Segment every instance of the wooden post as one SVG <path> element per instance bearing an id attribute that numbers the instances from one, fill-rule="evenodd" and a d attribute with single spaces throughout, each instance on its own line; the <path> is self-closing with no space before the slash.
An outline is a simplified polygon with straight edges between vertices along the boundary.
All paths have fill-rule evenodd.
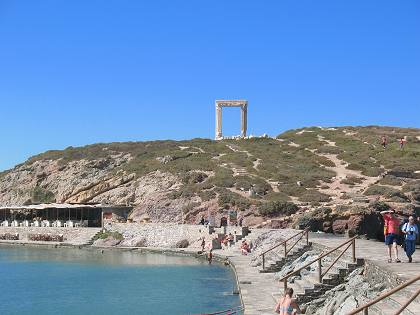
<path id="1" fill-rule="evenodd" d="M 319 283 L 322 283 L 322 273 L 321 266 L 322 268 L 321 263 L 321 259 L 319 259 L 318 262 L 318 273 Z"/>
<path id="2" fill-rule="evenodd" d="M 352 255 L 353 261 L 355 264 L 356 260 L 356 249 L 355 238 L 352 242 Z"/>
<path id="3" fill-rule="evenodd" d="M 284 246 L 284 256 L 286 259 L 287 255 L 287 245 L 285 241 Z"/>
<path id="4" fill-rule="evenodd" d="M 368 308 L 367 306 L 364 310 L 364 315 L 368 315 Z"/>
<path id="5" fill-rule="evenodd" d="M 289 279 L 285 278 L 284 281 L 284 294 L 286 292 L 287 288 L 287 280 Z"/>
<path id="6" fill-rule="evenodd" d="M 308 232 L 310 231 L 306 230 L 306 244 L 309 245 Z"/>
<path id="7" fill-rule="evenodd" d="M 265 268 L 265 254 L 263 254 L 262 257 L 262 265 L 264 271 Z"/>

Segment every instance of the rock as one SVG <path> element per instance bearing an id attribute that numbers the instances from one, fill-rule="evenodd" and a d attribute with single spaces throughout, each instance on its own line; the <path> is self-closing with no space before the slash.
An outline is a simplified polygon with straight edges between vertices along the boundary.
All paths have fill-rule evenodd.
<path id="1" fill-rule="evenodd" d="M 189 241 L 185 239 L 181 240 L 176 243 L 176 248 L 187 248 L 189 245 Z"/>
<path id="2" fill-rule="evenodd" d="M 103 247 L 101 246 L 109 247 L 116 246 L 120 244 L 121 242 L 121 240 L 117 240 L 111 237 L 109 237 L 105 239 L 99 239 L 94 242 L 93 245 L 94 246 Z"/>
<path id="3" fill-rule="evenodd" d="M 348 227 L 347 220 L 335 220 L 332 225 L 332 227 L 333 233 L 338 234 L 344 234 Z"/>
<path id="4" fill-rule="evenodd" d="M 161 157 L 157 157 L 156 160 L 164 164 L 166 164 L 172 161 L 173 161 L 173 157 L 169 155 L 168 155 Z"/>

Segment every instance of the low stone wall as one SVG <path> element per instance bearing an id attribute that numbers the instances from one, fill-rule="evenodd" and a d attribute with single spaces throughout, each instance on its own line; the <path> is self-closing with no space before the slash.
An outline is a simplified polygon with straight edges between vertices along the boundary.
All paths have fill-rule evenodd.
<path id="1" fill-rule="evenodd" d="M 7 234 L 5 233 L 14 234 L 19 234 L 19 242 L 36 242 L 29 240 L 28 236 L 32 234 L 48 234 L 57 235 L 62 234 L 64 238 L 64 243 L 74 245 L 83 245 L 89 242 L 93 237 L 101 229 L 95 228 L 66 228 L 44 227 L 0 227 L 0 234 Z"/>
<path id="2" fill-rule="evenodd" d="M 113 223 L 105 227 L 108 231 L 121 233 L 125 239 L 118 246 L 145 247 L 156 247 L 173 248 L 177 247 L 177 243 L 183 240 L 187 240 L 189 243 L 189 247 L 201 248 L 201 240 L 204 236 L 207 245 L 214 236 L 209 234 L 209 230 L 208 227 L 201 225 L 186 225 L 154 223 Z"/>

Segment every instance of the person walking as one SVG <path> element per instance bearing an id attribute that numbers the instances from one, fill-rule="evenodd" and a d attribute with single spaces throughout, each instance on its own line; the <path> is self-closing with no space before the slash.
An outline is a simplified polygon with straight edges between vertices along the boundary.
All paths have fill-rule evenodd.
<path id="1" fill-rule="evenodd" d="M 384 149 L 386 149 L 387 144 L 388 140 L 387 142 L 387 138 L 386 136 L 382 136 L 381 141 L 381 143 Z"/>
<path id="2" fill-rule="evenodd" d="M 211 263 L 212 265 L 213 255 L 212 248 L 211 248 L 208 253 L 207 258 L 209 266 Z"/>
<path id="3" fill-rule="evenodd" d="M 404 246 L 406 254 L 408 258 L 408 262 L 411 263 L 412 261 L 412 255 L 413 255 L 415 251 L 416 241 L 419 234 L 419 231 L 413 216 L 410 216 L 408 222 L 403 225 L 402 230 L 402 231 L 405 235 Z"/>
<path id="4" fill-rule="evenodd" d="M 404 150 L 403 149 L 405 143 L 405 139 L 404 138 L 400 138 L 399 142 L 400 146 L 400 150 Z"/>
<path id="5" fill-rule="evenodd" d="M 299 307 L 295 300 L 292 298 L 293 294 L 293 289 L 291 288 L 287 288 L 284 295 L 280 298 L 275 308 L 275 312 L 281 315 L 288 315 L 301 314 L 302 312 Z"/>
<path id="6" fill-rule="evenodd" d="M 201 246 L 202 252 L 204 252 L 205 246 L 206 242 L 205 244 L 205 237 L 202 237 Z"/>
<path id="7" fill-rule="evenodd" d="M 388 210 L 380 212 L 384 219 L 385 225 L 384 224 L 385 243 L 388 247 L 388 253 L 389 257 L 388 262 L 391 263 L 392 261 L 392 247 L 394 250 L 395 258 L 395 262 L 399 263 L 401 262 L 398 256 L 398 248 L 397 244 L 398 240 L 400 221 L 395 215 L 395 210 Z"/>

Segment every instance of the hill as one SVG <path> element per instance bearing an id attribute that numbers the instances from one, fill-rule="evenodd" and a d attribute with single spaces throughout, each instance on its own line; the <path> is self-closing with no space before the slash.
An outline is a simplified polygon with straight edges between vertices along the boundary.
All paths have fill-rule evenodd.
<path id="1" fill-rule="evenodd" d="M 348 220 L 352 213 L 366 213 L 368 202 L 381 201 L 401 209 L 412 211 L 420 201 L 420 129 L 369 126 L 329 128 L 314 127 L 290 130 L 274 138 L 261 138 L 215 141 L 204 139 L 194 139 L 186 141 L 163 141 L 96 144 L 77 148 L 70 147 L 61 151 L 49 151 L 33 157 L 13 169 L 0 173 L 0 205 L 13 205 L 40 202 L 104 202 L 116 204 L 131 204 L 135 206 L 131 217 L 136 221 L 148 216 L 155 221 L 172 221 L 196 222 L 199 217 L 211 213 L 218 219 L 229 209 L 236 209 L 243 215 L 247 224 L 281 226 L 285 224 L 315 224 L 325 230 L 332 229 L 335 222 L 345 217 L 344 228 L 348 230 Z M 381 145 L 380 138 L 385 135 L 390 143 L 385 150 Z M 398 141 L 405 137 L 406 143 L 401 151 Z M 322 220 L 314 223 L 313 219 L 321 214 Z"/>

